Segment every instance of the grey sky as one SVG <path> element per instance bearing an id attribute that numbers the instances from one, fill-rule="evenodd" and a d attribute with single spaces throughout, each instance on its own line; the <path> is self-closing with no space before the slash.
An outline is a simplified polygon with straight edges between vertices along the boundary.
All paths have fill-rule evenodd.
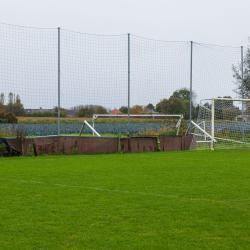
<path id="1" fill-rule="evenodd" d="M 194 0 L 187 1 L 181 0 L 166 1 L 158 0 L 151 1 L 147 0 L 89 0 L 81 1 L 73 0 L 69 1 L 63 0 L 36 1 L 26 0 L 1 0 L 0 5 L 0 22 L 21 26 L 54 29 L 29 29 L 8 25 L 0 25 L 0 92 L 19 94 L 25 108 L 51 108 L 57 105 L 57 27 L 61 27 L 61 106 L 67 108 L 83 104 L 103 105 L 110 108 L 116 108 L 127 105 L 128 90 L 127 85 L 127 33 L 131 33 L 131 106 L 136 104 L 147 105 L 151 101 L 154 105 L 164 98 L 169 98 L 175 90 L 190 87 L 190 42 L 184 42 L 194 40 L 193 51 L 193 89 L 197 95 L 197 102 L 202 99 L 220 96 L 231 96 L 235 98 L 232 65 L 239 65 L 241 52 L 240 45 L 247 46 L 250 33 L 248 28 L 249 24 L 248 16 L 250 1 L 242 0 L 235 1 L 227 0 L 208 1 Z M 114 35 L 116 36 L 95 36 L 82 34 Z M 235 48 L 205 45 L 203 44 L 230 46 Z M 184 41 L 175 43 L 169 41 Z M 65 30 L 78 32 L 69 32 Z"/>
<path id="2" fill-rule="evenodd" d="M 59 27 L 66 29 L 85 33 L 114 35 L 130 33 L 136 35 L 158 40 L 175 41 L 193 41 L 201 43 L 205 43 L 228 46 L 247 46 L 248 40 L 246 39 L 250 36 L 249 27 L 249 18 L 250 0 L 147 0 L 46 0 L 0 0 L 0 22 L 12 24 L 37 27 L 42 28 L 55 28 Z"/>

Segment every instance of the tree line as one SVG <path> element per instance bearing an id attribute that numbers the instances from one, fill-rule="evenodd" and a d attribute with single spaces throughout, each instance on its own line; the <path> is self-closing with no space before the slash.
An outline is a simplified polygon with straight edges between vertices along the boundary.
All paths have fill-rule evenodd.
<path id="1" fill-rule="evenodd" d="M 9 97 L 8 95 L 9 101 L 7 105 L 4 105 L 5 99 L 4 93 L 1 93 L 0 98 L 0 123 L 17 123 L 18 120 L 17 119 L 15 115 L 15 114 L 24 115 L 25 113 L 23 106 L 21 103 L 21 101 L 19 95 L 15 96 L 17 97 L 15 99 L 13 93 L 9 93 Z"/>
<path id="2" fill-rule="evenodd" d="M 184 88 L 180 90 L 176 90 L 173 94 L 169 99 L 163 99 L 154 106 L 151 102 L 147 106 L 139 105 L 135 105 L 130 108 L 130 114 L 137 114 L 150 113 L 154 111 L 163 114 L 183 114 L 184 118 L 188 119 L 190 111 L 190 91 Z M 26 113 L 25 111 L 19 95 L 18 94 L 14 97 L 13 93 L 9 93 L 8 98 L 8 104 L 4 105 L 5 99 L 3 92 L 0 99 L 0 111 L 6 113 L 11 112 L 17 116 L 38 117 L 58 117 L 58 109 L 56 106 L 53 113 L 48 111 L 42 112 Z M 110 110 L 102 106 L 98 105 L 81 105 L 70 108 L 76 111 L 75 117 L 91 117 L 95 114 L 109 114 Z M 192 114 L 193 118 L 197 118 L 198 110 L 192 102 Z M 61 108 L 60 111 L 60 116 L 65 118 L 68 114 L 68 110 Z M 118 109 L 123 113 L 126 114 L 128 113 L 128 107 L 123 106 Z M 195 96 L 195 93 L 192 94 Z"/>
<path id="3" fill-rule="evenodd" d="M 20 96 L 17 94 L 15 97 L 14 95 L 11 91 L 8 96 L 8 104 L 6 105 L 4 105 L 5 101 L 5 98 L 4 93 L 1 93 L 0 100 L 0 110 L 2 110 L 2 112 L 7 112 L 5 113 L 11 112 L 15 114 L 17 116 L 25 116 L 25 114 L 26 114 L 22 103 L 21 102 Z"/>

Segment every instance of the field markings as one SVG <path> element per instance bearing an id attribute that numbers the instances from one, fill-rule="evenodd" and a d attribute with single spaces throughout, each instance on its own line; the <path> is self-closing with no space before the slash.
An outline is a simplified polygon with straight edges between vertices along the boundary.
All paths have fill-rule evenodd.
<path id="1" fill-rule="evenodd" d="M 197 198 L 178 196 L 173 195 L 169 195 L 150 193 L 140 192 L 121 190 L 117 190 L 107 189 L 95 187 L 78 186 L 74 185 L 60 184 L 53 184 L 49 183 L 50 185 L 66 187 L 79 188 L 96 190 L 101 191 L 118 193 L 135 194 L 137 194 L 149 196 L 164 197 L 169 199 L 174 198 L 179 199 L 183 199 L 196 201 L 211 202 L 221 203 L 232 202 L 242 202 L 249 201 L 250 199 L 242 199 L 238 200 L 234 199 L 228 200 L 217 200 L 202 198 Z M 11 179 L 3 179 L 1 178 L 0 180 L 7 181 L 19 182 L 26 183 L 46 184 L 49 184 L 44 182 L 34 181 L 17 180 Z"/>

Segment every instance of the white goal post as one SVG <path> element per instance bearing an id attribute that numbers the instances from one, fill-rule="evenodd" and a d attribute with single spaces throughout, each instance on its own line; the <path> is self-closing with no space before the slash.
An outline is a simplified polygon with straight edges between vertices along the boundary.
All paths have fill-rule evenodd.
<path id="1" fill-rule="evenodd" d="M 217 98 L 202 100 L 200 104 L 197 122 L 192 121 L 192 125 L 194 125 L 194 131 L 192 134 L 196 137 L 195 148 L 199 148 L 204 149 L 210 147 L 212 151 L 216 148 L 225 148 L 250 147 L 250 99 Z"/>
<path id="2" fill-rule="evenodd" d="M 179 114 L 130 114 L 129 117 L 163 117 L 163 119 L 169 117 L 175 117 L 179 118 L 177 124 L 176 123 L 177 132 L 177 136 L 179 133 L 179 131 L 182 119 L 183 119 L 183 115 Z M 94 130 L 95 125 L 94 121 L 99 117 L 109 117 L 113 118 L 122 117 L 120 118 L 128 117 L 128 114 L 93 114 L 92 122 L 92 126 Z M 94 133 L 93 131 L 93 135 L 94 137 Z"/>

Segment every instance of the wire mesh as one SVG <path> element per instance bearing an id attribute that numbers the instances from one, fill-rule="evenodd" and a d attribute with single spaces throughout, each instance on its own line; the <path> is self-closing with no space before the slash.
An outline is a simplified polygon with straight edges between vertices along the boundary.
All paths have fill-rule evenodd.
<path id="1" fill-rule="evenodd" d="M 4 94 L 4 104 L 7 105 L 12 102 L 12 104 L 16 103 L 16 97 L 20 98 L 22 104 L 27 111 L 35 110 L 40 112 L 40 109 L 53 109 L 57 104 L 57 33 L 56 29 L 42 29 L 22 27 L 4 24 L 0 24 L 0 90 L 1 94 Z M 7 111 L 14 111 L 15 105 L 10 105 Z M 23 112 L 16 114 L 24 116 L 26 114 Z"/>
<path id="2" fill-rule="evenodd" d="M 127 106 L 128 87 L 127 86 L 127 35 L 113 36 L 107 36 L 89 35 L 63 30 L 61 30 L 61 107 L 68 109 L 80 106 L 90 105 L 97 106 L 101 106 L 109 110 L 121 107 L 119 106 Z"/>
<path id="3" fill-rule="evenodd" d="M 120 112 L 127 113 L 128 104 L 130 101 L 130 114 L 178 114 L 183 115 L 185 128 L 189 125 L 190 111 L 190 86 L 192 82 L 192 120 L 200 120 L 202 108 L 199 104 L 201 100 L 219 97 L 237 97 L 241 94 L 240 87 L 240 76 L 241 48 L 227 47 L 193 43 L 192 66 L 190 61 L 191 55 L 191 42 L 175 42 L 159 41 L 130 35 L 130 44 L 127 35 L 103 36 L 86 34 L 60 29 L 60 99 L 61 117 L 91 117 L 95 114 L 109 114 L 113 118 Z M 12 111 L 18 116 L 26 116 L 35 111 L 40 114 L 46 111 L 50 111 L 52 116 L 57 117 L 56 108 L 58 104 L 58 50 L 59 42 L 57 29 L 42 29 L 22 27 L 4 24 L 0 24 L 0 78 L 1 108 L 5 111 Z M 68 131 L 78 133 L 79 126 L 75 126 L 76 130 L 67 128 Z M 130 47 L 130 69 L 128 67 L 128 54 Z M 40 125 L 37 135 L 44 135 Z M 245 60 L 244 77 L 248 77 Z M 129 132 L 121 129 L 117 129 L 122 133 Z M 241 110 L 240 104 L 233 104 Z M 111 127 L 116 125 L 107 125 L 107 131 Z M 128 75 L 130 70 L 130 85 Z M 133 131 L 133 124 L 129 127 Z M 125 121 L 128 116 L 123 116 Z M 51 134 L 55 134 L 54 128 Z M 156 130 L 160 128 L 155 126 Z"/>
<path id="4" fill-rule="evenodd" d="M 219 97 L 226 97 L 226 96 L 234 98 L 239 97 L 234 91 L 237 87 L 235 84 L 234 73 L 232 69 L 233 65 L 238 66 L 241 62 L 241 47 L 228 47 L 209 45 L 204 44 L 194 43 L 193 48 L 193 89 L 197 96 L 196 101 L 197 105 L 202 99 L 209 99 Z"/>
<path id="5" fill-rule="evenodd" d="M 147 106 L 150 102 L 154 107 L 163 99 L 168 99 L 173 95 L 174 91 L 184 88 L 190 89 L 190 42 L 166 42 L 147 39 L 135 36 L 131 36 L 131 108 L 135 105 L 140 105 Z"/>

